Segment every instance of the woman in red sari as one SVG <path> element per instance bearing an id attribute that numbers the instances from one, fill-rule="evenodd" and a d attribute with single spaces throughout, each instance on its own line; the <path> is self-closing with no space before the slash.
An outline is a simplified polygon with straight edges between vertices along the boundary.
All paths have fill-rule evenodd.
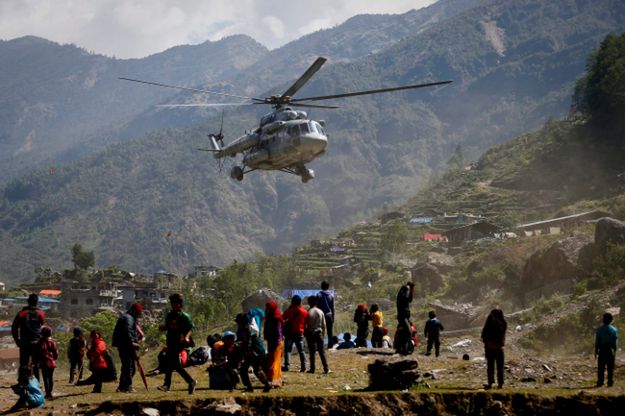
<path id="1" fill-rule="evenodd" d="M 268 352 L 267 369 L 266 374 L 269 382 L 273 388 L 282 387 L 282 374 L 281 365 L 283 342 L 283 318 L 276 302 L 272 300 L 266 303 L 264 333 L 264 337 L 268 345 Z"/>

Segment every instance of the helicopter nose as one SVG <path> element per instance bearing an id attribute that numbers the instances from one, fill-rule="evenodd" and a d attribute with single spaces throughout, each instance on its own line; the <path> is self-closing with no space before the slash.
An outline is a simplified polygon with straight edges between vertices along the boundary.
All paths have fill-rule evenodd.
<path id="1" fill-rule="evenodd" d="M 303 141 L 305 144 L 305 146 L 310 153 L 317 154 L 324 151 L 327 145 L 327 136 L 319 134 L 314 135 L 310 135 L 306 137 Z"/>

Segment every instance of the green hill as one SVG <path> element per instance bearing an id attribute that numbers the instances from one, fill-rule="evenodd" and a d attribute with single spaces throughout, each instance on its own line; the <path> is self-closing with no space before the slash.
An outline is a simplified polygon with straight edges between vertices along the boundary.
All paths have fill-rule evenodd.
<path id="1" fill-rule="evenodd" d="M 421 31 L 353 61 L 328 65 L 300 92 L 301 96 L 339 92 L 450 77 L 455 83 L 441 90 L 382 95 L 339 102 L 342 108 L 333 112 L 313 111 L 312 118 L 326 118 L 331 141 L 327 155 L 310 164 L 318 173 L 316 180 L 303 186 L 297 178 L 276 172 L 251 174 L 242 184 L 232 182 L 207 155 L 193 149 L 205 146 L 205 135 L 218 124 L 217 116 L 200 125 L 183 129 L 160 129 L 129 143 L 119 144 L 76 162 L 58 166 L 52 175 L 46 168 L 8 183 L 0 203 L 1 276 L 5 281 L 28 280 L 37 265 L 62 267 L 68 264 L 68 248 L 77 242 L 96 252 L 97 263 L 148 272 L 161 268 L 184 273 L 196 265 L 211 263 L 222 265 L 260 253 L 275 254 L 287 252 L 296 244 L 352 224 L 356 218 L 368 218 L 386 204 L 395 205 L 413 196 L 430 174 L 443 168 L 456 144 L 463 144 L 467 157 L 473 158 L 486 147 L 542 125 L 549 116 L 558 117 L 567 112 L 575 80 L 580 77 L 591 49 L 609 32 L 625 30 L 625 4 L 609 0 L 548 3 L 534 0 L 514 1 L 499 0 L 459 9 L 460 13 L 443 15 L 438 24 L 416 25 Z M 489 214 L 507 206 L 511 211 L 500 216 L 505 224 L 532 215 L 518 207 L 526 198 L 543 203 L 545 212 L 558 206 L 544 199 L 552 190 L 517 194 L 504 186 L 520 179 L 502 174 L 486 185 L 497 191 L 474 200 L 475 206 L 487 205 Z M 226 115 L 225 136 L 233 138 L 256 125 L 260 112 L 249 110 Z M 450 188 L 449 199 L 436 203 L 437 191 L 426 202 L 443 206 L 461 198 Z M 259 66 L 251 65 L 247 71 L 234 73 L 263 76 Z M 170 113 L 167 117 L 193 120 L 193 114 Z M 123 126 L 116 126 L 120 136 L 108 137 L 113 142 L 122 136 Z M 133 85 L 132 91 L 147 91 L 147 87 Z M 275 71 L 285 86 L 292 82 Z M 566 191 L 556 198 L 572 198 Z M 320 32 L 317 36 L 331 36 L 332 32 Z M 386 28 L 390 29 L 392 19 L 387 17 Z M 307 56 L 302 49 L 302 63 Z"/>

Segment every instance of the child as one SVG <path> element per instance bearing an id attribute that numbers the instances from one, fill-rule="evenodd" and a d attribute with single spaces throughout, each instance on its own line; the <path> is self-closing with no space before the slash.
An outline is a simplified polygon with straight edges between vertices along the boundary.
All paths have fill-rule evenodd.
<path id="1" fill-rule="evenodd" d="M 89 368 L 92 372 L 90 379 L 89 377 L 90 383 L 85 380 L 82 384 L 90 384 L 91 382 L 94 384 L 93 393 L 101 393 L 103 382 L 107 380 L 110 372 L 109 363 L 106 357 L 108 353 L 106 345 L 102 337 L 100 332 L 96 330 L 92 330 L 90 334 L 90 343 L 89 348 L 87 351 L 87 356 L 89 360 Z"/>
<path id="2" fill-rule="evenodd" d="M 52 399 L 53 379 L 54 370 L 56 367 L 56 361 L 58 358 L 59 351 L 56 342 L 51 337 L 52 331 L 50 327 L 45 326 L 41 328 L 41 337 L 37 344 L 38 361 L 41 370 L 46 394 L 45 395 L 45 399 Z"/>
<path id="3" fill-rule="evenodd" d="M 356 344 L 352 341 L 351 340 L 351 335 L 349 332 L 345 332 L 347 333 L 344 333 L 343 338 L 344 341 L 339 344 L 337 349 L 348 349 L 355 348 Z"/>
<path id="4" fill-rule="evenodd" d="M 372 304 L 370 310 L 373 329 L 372 332 L 372 336 L 371 340 L 373 348 L 381 348 L 383 340 L 383 313 L 379 309 L 379 304 Z"/>
<path id="5" fill-rule="evenodd" d="M 388 328 L 384 327 L 383 328 L 383 333 L 382 344 L 382 348 L 393 348 L 393 343 L 391 338 L 388 334 Z"/>
<path id="6" fill-rule="evenodd" d="M 436 347 L 435 348 L 435 353 L 436 357 L 439 357 L 440 351 L 440 331 L 444 330 L 442 323 L 437 319 L 435 311 L 430 311 L 428 315 L 429 319 L 426 323 L 424 329 L 424 335 L 427 340 L 427 349 L 426 354 L 427 356 L 431 355 L 432 346 Z"/>
<path id="7" fill-rule="evenodd" d="M 83 372 L 83 361 L 86 345 L 86 341 L 80 327 L 75 327 L 73 331 L 74 337 L 70 340 L 68 350 L 68 357 L 70 364 L 70 374 L 69 383 L 73 385 L 75 377 L 77 371 L 78 373 L 76 380 L 78 381 L 82 380 Z"/>
<path id="8" fill-rule="evenodd" d="M 12 390 L 19 396 L 17 403 L 6 413 L 10 413 L 16 411 L 25 407 L 29 409 L 44 407 L 45 401 L 38 380 L 33 375 L 32 369 L 29 365 L 25 367 L 20 367 L 19 371 L 18 384 L 11 386 Z"/>

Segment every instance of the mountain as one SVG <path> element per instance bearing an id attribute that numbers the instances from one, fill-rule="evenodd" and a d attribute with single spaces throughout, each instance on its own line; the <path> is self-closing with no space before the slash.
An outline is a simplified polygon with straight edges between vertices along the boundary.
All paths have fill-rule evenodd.
<path id="1" fill-rule="evenodd" d="M 162 268 L 184 273 L 195 265 L 213 263 L 221 265 L 263 252 L 273 254 L 287 251 L 297 243 L 325 234 L 370 215 L 385 204 L 395 205 L 413 196 L 428 176 L 444 167 L 452 150 L 460 143 L 471 158 L 492 144 L 540 126 L 550 117 L 566 115 L 575 80 L 581 76 L 589 53 L 607 33 L 625 31 L 625 5 L 617 0 L 579 1 L 498 0 L 479 3 L 373 53 L 352 60 L 327 65 L 299 92 L 298 96 L 334 93 L 447 78 L 455 80 L 451 87 L 337 101 L 341 110 L 313 110 L 312 118 L 327 120 L 330 142 L 327 155 L 310 164 L 318 178 L 303 186 L 296 177 L 276 172 L 251 174 L 241 183 L 232 182 L 213 160 L 193 149 L 205 146 L 205 135 L 219 123 L 218 115 L 199 125 L 183 129 L 160 129 L 130 143 L 118 144 L 78 162 L 59 166 L 53 175 L 45 169 L 8 183 L 0 203 L 0 242 L 3 280 L 25 279 L 35 265 L 67 266 L 70 247 L 77 241 L 95 251 L 98 265 L 116 264 L 144 272 Z M 226 137 L 234 137 L 256 125 L 261 110 L 249 109 L 227 114 L 224 129 Z M 261 74 L 260 64 L 253 64 L 244 74 Z M 280 92 L 293 81 L 283 78 L 284 85 L 275 87 Z"/>
<path id="2" fill-rule="evenodd" d="M 179 46 L 145 58 L 122 60 L 89 53 L 73 45 L 61 45 L 36 37 L 29 36 L 8 41 L 0 41 L 0 127 L 0 174 L 3 182 L 38 167 L 50 165 L 101 149 L 108 142 L 116 140 L 111 133 L 122 124 L 142 113 L 147 108 L 176 93 L 172 90 L 155 88 L 128 88 L 128 84 L 116 78 L 131 75 L 171 83 L 197 85 L 222 79 L 250 65 L 267 52 L 266 48 L 246 36 L 236 36 L 192 46 Z"/>

